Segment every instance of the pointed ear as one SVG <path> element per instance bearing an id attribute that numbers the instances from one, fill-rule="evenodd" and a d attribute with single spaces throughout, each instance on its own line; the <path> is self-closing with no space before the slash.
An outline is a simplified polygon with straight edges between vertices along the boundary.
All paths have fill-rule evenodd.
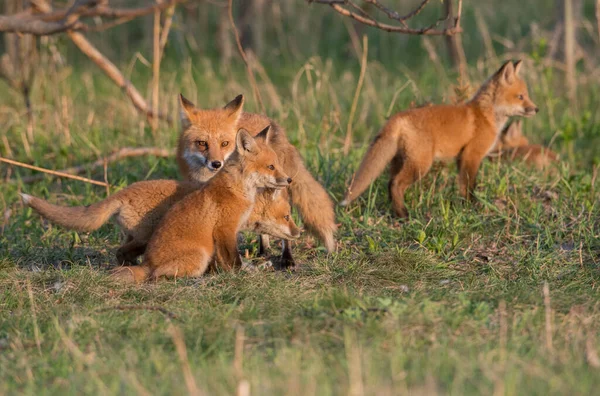
<path id="1" fill-rule="evenodd" d="M 244 102 L 244 98 L 243 95 L 238 95 L 237 97 L 227 104 L 224 108 L 230 114 L 227 114 L 231 117 L 235 118 L 237 120 L 241 114 Z"/>
<path id="2" fill-rule="evenodd" d="M 523 63 L 522 60 L 519 60 L 514 63 L 514 72 L 516 76 L 518 76 Z"/>
<path id="3" fill-rule="evenodd" d="M 508 61 L 501 67 L 498 73 L 502 82 L 509 84 L 511 84 L 514 82 L 515 74 L 515 70 L 512 61 Z"/>
<path id="4" fill-rule="evenodd" d="M 191 115 L 195 109 L 195 105 L 181 94 L 179 94 L 180 112 L 180 119 L 183 126 L 189 126 L 191 123 Z"/>
<path id="5" fill-rule="evenodd" d="M 257 145 L 254 139 L 249 132 L 244 129 L 240 129 L 237 133 L 236 138 L 236 148 L 239 153 L 243 156 L 249 153 L 256 153 L 258 149 Z"/>
<path id="6" fill-rule="evenodd" d="M 271 135 L 272 135 L 270 131 L 271 129 L 271 125 L 268 125 L 267 127 L 263 129 L 260 133 L 255 136 L 255 139 L 263 139 L 268 146 L 270 143 Z"/>

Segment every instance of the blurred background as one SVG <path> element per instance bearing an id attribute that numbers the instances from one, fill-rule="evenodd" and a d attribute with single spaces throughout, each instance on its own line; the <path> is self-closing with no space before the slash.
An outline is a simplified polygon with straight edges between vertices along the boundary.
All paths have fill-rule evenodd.
<path id="1" fill-rule="evenodd" d="M 290 138 L 306 156 L 337 155 L 352 129 L 351 147 L 363 149 L 391 113 L 423 103 L 457 103 L 469 97 L 483 80 L 506 60 L 522 59 L 532 98 L 542 110 L 539 115 L 525 122 L 525 132 L 533 142 L 548 144 L 565 156 L 588 167 L 599 161 L 600 155 L 589 149 L 600 137 L 600 87 L 598 5 L 597 0 L 463 1 L 461 12 L 462 34 L 430 36 L 393 33 L 365 25 L 343 15 L 328 5 L 300 0 L 233 0 L 232 14 L 249 67 L 242 59 L 230 19 L 227 0 L 190 0 L 133 18 L 82 15 L 78 20 L 86 25 L 78 32 L 135 87 L 148 110 L 162 113 L 161 122 L 145 116 L 138 105 L 87 55 L 69 32 L 37 36 L 4 32 L 0 45 L 2 55 L 0 87 L 0 152 L 2 156 L 25 159 L 37 158 L 42 165 L 58 168 L 115 150 L 119 147 L 146 145 L 172 148 L 177 130 L 177 95 L 180 91 L 200 107 L 221 106 L 240 92 L 246 95 L 246 110 L 266 113 L 287 127 Z M 457 13 L 458 1 L 388 0 L 384 6 L 403 15 L 425 6 L 407 25 L 415 30 L 433 24 L 450 10 L 452 17 L 438 22 L 437 30 L 452 26 Z M 2 0 L 3 16 L 49 13 L 73 9 L 73 2 L 35 0 Z M 388 17 L 375 1 L 358 1 L 340 6 L 384 23 L 403 26 Z M 148 0 L 93 1 L 91 7 L 142 8 L 157 4 Z M 363 35 L 368 46 L 363 81 L 359 81 L 364 47 Z M 258 94 L 253 90 L 249 69 L 257 82 Z"/>

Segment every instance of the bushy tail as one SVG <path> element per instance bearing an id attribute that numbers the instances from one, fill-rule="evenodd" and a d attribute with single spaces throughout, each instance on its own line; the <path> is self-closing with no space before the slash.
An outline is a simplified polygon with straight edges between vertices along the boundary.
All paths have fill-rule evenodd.
<path id="1" fill-rule="evenodd" d="M 24 203 L 32 208 L 45 218 L 58 225 L 74 230 L 87 232 L 95 230 L 108 221 L 121 207 L 121 202 L 114 196 L 108 198 L 100 202 L 87 206 L 64 207 L 52 204 L 42 199 L 26 194 L 21 194 Z"/>
<path id="2" fill-rule="evenodd" d="M 398 145 L 397 138 L 391 133 L 384 129 L 374 140 L 364 157 L 346 194 L 344 199 L 339 205 L 345 206 L 361 195 L 376 178 L 382 173 L 386 166 L 394 157 L 397 153 L 398 149 Z"/>
<path id="3" fill-rule="evenodd" d="M 142 264 L 143 265 L 137 266 L 126 266 L 114 268 L 111 272 L 111 277 L 116 280 L 121 282 L 130 283 L 141 283 L 149 279 L 151 271 L 150 267 L 146 266 Z"/>
<path id="4" fill-rule="evenodd" d="M 329 252 L 335 251 L 335 239 L 334 235 L 336 230 L 334 207 L 333 202 L 321 184 L 316 180 L 313 177 L 304 165 L 298 153 L 293 172 L 289 170 L 289 175 L 294 180 L 291 184 L 291 195 L 292 203 L 299 211 L 306 228 L 321 240 Z"/>

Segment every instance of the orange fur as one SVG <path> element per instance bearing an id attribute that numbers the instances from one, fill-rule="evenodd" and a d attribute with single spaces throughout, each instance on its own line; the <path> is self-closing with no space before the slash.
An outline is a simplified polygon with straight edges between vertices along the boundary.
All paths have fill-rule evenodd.
<path id="1" fill-rule="evenodd" d="M 408 216 L 404 201 L 405 190 L 428 172 L 435 160 L 457 159 L 459 171 L 459 189 L 462 196 L 471 198 L 475 187 L 476 177 L 481 161 L 495 145 L 499 133 L 510 116 L 532 116 L 539 110 L 529 98 L 525 82 L 518 76 L 521 65 L 520 61 L 515 63 L 507 62 L 484 84 L 469 102 L 459 105 L 439 105 L 412 109 L 393 115 L 382 129 L 367 152 L 345 197 L 341 204 L 346 205 L 359 196 L 383 171 L 391 161 L 391 178 L 389 184 L 389 190 L 395 213 L 402 217 Z"/>
<path id="2" fill-rule="evenodd" d="M 239 131 L 235 140 L 236 150 L 215 177 L 211 178 L 203 188 L 192 192 L 174 205 L 163 218 L 149 242 L 141 267 L 122 267 L 115 270 L 114 275 L 123 280 L 140 282 L 149 279 L 157 279 L 161 277 L 177 277 L 200 276 L 206 271 L 211 260 L 215 258 L 218 266 L 224 269 L 240 269 L 241 261 L 237 248 L 237 234 L 243 224 L 247 222 L 254 205 L 258 188 L 286 188 L 291 180 L 284 172 L 271 145 L 268 127 L 254 139 L 244 130 Z"/>
<path id="3" fill-rule="evenodd" d="M 509 125 L 503 130 L 499 141 L 494 151 L 495 154 L 499 154 L 502 159 L 513 161 L 518 160 L 542 170 L 559 160 L 559 155 L 548 148 L 541 145 L 535 145 L 529 144 L 529 140 L 522 134 L 522 124 L 521 120 L 517 120 Z"/>
<path id="4" fill-rule="evenodd" d="M 22 193 L 24 202 L 45 218 L 65 228 L 88 232 L 97 229 L 114 216 L 117 224 L 124 232 L 126 236 L 125 243 L 118 249 L 116 254 L 118 263 L 136 265 L 137 257 L 143 254 L 153 232 L 166 212 L 177 202 L 191 192 L 202 187 L 203 183 L 180 182 L 169 180 L 149 180 L 135 183 L 104 200 L 89 206 L 66 207 L 52 204 L 42 199 Z M 264 193 L 259 196 L 248 221 L 242 228 L 249 231 L 260 232 L 281 238 L 294 239 L 298 237 L 300 232 L 291 216 L 288 194 L 282 194 L 279 190 L 265 189 Z"/>
<path id="5" fill-rule="evenodd" d="M 326 191 L 307 170 L 297 149 L 289 143 L 283 129 L 272 120 L 264 116 L 242 112 L 243 98 L 241 94 L 222 109 L 203 110 L 196 108 L 191 102 L 181 96 L 181 106 L 182 130 L 179 140 L 177 159 L 181 173 L 189 180 L 206 181 L 216 174 L 220 169 L 213 166 L 213 162 L 224 162 L 234 150 L 230 143 L 234 137 L 236 128 L 246 129 L 253 137 L 268 125 L 272 126 L 272 148 L 276 152 L 285 172 L 292 177 L 294 181 L 289 188 L 292 204 L 298 209 L 307 229 L 318 237 L 329 251 L 335 250 L 335 239 L 334 234 L 336 230 L 333 202 Z"/>

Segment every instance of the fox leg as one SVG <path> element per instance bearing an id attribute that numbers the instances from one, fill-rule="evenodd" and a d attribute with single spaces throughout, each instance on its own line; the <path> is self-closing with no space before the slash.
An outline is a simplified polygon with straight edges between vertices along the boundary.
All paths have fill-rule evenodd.
<path id="1" fill-rule="evenodd" d="M 117 263 L 120 265 L 128 264 L 133 265 L 137 265 L 137 258 L 144 253 L 147 245 L 148 244 L 137 241 L 130 235 L 128 235 L 126 243 L 119 247 L 116 253 Z"/>
<path id="2" fill-rule="evenodd" d="M 293 257 L 291 246 L 291 241 L 287 240 L 282 240 L 282 251 L 280 269 L 286 269 L 295 267 L 296 263 Z"/>
<path id="3" fill-rule="evenodd" d="M 236 232 L 227 232 L 225 231 L 220 233 L 215 234 L 215 249 L 217 266 L 225 270 L 239 270 L 242 266 L 242 260 L 238 250 Z"/>
<path id="4" fill-rule="evenodd" d="M 270 250 L 270 242 L 269 235 L 265 234 L 261 234 L 260 236 L 259 234 L 259 255 L 261 256 L 265 256 L 267 255 L 269 250 Z"/>
<path id="5" fill-rule="evenodd" d="M 176 258 L 161 264 L 159 267 L 154 268 L 151 274 L 151 278 L 155 280 L 163 276 L 169 278 L 194 277 L 198 277 L 204 274 L 208 268 L 211 256 L 203 249 L 196 249 L 187 251 L 182 255 Z"/>
<path id="6" fill-rule="evenodd" d="M 390 170 L 391 176 L 388 187 L 393 209 L 397 216 L 401 218 L 408 218 L 408 212 L 405 206 L 404 199 L 404 195 L 407 188 L 427 174 L 431 167 L 433 160 L 433 156 L 423 157 L 419 163 L 408 158 L 397 155 L 392 161 Z"/>
<path id="7" fill-rule="evenodd" d="M 479 168 L 483 158 L 484 158 L 486 153 L 473 144 L 473 147 L 467 146 L 463 150 L 457 161 L 457 165 L 459 172 L 459 191 L 462 197 L 471 201 L 474 199 L 474 192 L 476 185 L 476 179 Z"/>

